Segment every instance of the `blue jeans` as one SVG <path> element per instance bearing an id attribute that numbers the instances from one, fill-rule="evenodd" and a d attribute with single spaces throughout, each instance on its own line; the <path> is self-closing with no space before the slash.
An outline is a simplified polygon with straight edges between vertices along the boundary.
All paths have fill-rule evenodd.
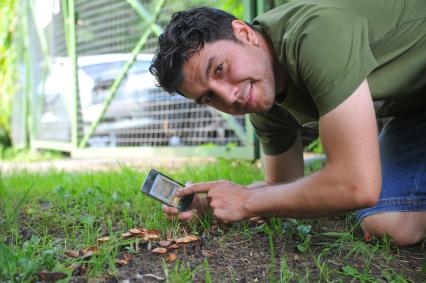
<path id="1" fill-rule="evenodd" d="M 385 125 L 380 135 L 380 148 L 382 175 L 382 188 L 379 200 L 375 207 L 358 210 L 356 216 L 360 220 L 369 215 L 386 212 L 403 212 L 426 211 L 426 109 L 425 113 L 409 116 L 396 117 Z"/>

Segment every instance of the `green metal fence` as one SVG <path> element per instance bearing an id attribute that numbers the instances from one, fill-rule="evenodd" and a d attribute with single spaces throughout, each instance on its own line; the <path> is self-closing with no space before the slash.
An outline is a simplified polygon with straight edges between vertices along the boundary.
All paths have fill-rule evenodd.
<path id="1" fill-rule="evenodd" d="M 37 149 L 51 149 L 68 152 L 77 157 L 100 156 L 125 156 L 138 157 L 163 155 L 186 156 L 216 156 L 254 158 L 256 153 L 253 131 L 246 116 L 229 116 L 206 106 L 201 106 L 178 95 L 171 97 L 161 89 L 154 86 L 153 78 L 147 70 L 156 47 L 157 38 L 173 12 L 192 5 L 200 4 L 200 1 L 134 0 L 21 0 L 22 23 L 20 27 L 22 52 L 20 72 L 22 79 L 22 88 L 15 98 L 15 106 L 13 138 L 15 144 L 30 146 Z M 248 21 L 268 5 L 263 2 L 244 0 L 244 17 Z"/>

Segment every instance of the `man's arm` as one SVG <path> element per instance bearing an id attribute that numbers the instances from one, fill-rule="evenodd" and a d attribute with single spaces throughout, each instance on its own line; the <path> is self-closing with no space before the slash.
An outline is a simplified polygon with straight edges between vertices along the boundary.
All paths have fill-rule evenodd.
<path id="1" fill-rule="evenodd" d="M 285 152 L 275 156 L 264 155 L 263 162 L 264 162 L 265 178 L 265 182 L 269 184 L 283 183 L 293 181 L 299 178 L 303 177 L 304 173 L 303 152 L 303 148 L 300 135 L 299 133 L 295 142 L 291 148 Z"/>
<path id="2" fill-rule="evenodd" d="M 375 113 L 367 81 L 365 79 L 355 92 L 341 104 L 320 119 L 320 135 L 327 158 L 327 163 L 324 168 L 306 177 L 298 179 L 291 183 L 269 186 L 256 190 L 246 190 L 242 187 L 226 181 L 222 181 L 196 184 L 186 188 L 181 195 L 197 192 L 208 192 L 212 207 L 216 216 L 226 222 L 261 215 L 270 215 L 286 217 L 316 217 L 336 214 L 358 208 L 372 206 L 376 203 L 380 193 L 381 181 L 379 150 Z M 278 178 L 280 172 L 273 170 L 270 177 Z"/>
<path id="3" fill-rule="evenodd" d="M 285 152 L 274 156 L 266 155 L 263 156 L 263 165 L 265 173 L 265 180 L 248 185 L 247 188 L 252 189 L 256 189 L 265 187 L 269 185 L 276 185 L 280 183 L 287 183 L 295 180 L 299 178 L 303 177 L 304 173 L 303 154 L 303 148 L 300 135 L 298 133 L 297 138 L 291 148 Z"/>
<path id="4" fill-rule="evenodd" d="M 375 113 L 367 81 L 365 80 L 353 94 L 343 103 L 320 119 L 320 135 L 327 158 L 327 164 L 323 169 L 307 177 L 298 180 L 292 183 L 269 188 L 253 193 L 247 200 L 247 211 L 254 214 L 259 213 L 291 217 L 313 217 L 334 214 L 357 208 L 371 206 L 376 203 L 380 193 L 381 181 L 379 150 Z"/>

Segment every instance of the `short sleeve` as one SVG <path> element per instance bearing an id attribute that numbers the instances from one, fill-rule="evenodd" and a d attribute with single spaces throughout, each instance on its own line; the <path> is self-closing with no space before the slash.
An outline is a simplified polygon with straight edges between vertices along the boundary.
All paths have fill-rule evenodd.
<path id="1" fill-rule="evenodd" d="M 367 76 L 373 71 L 377 64 L 369 45 L 369 30 L 368 21 L 354 12 L 346 10 L 330 9 L 308 18 L 297 26 L 293 31 L 293 35 L 288 46 L 287 58 L 290 75 L 294 80 L 305 87 L 311 94 L 321 117 L 336 107 L 352 94 Z"/>
<path id="2" fill-rule="evenodd" d="M 250 114 L 250 120 L 262 147 L 263 152 L 268 155 L 277 155 L 286 151 L 293 145 L 297 137 L 297 130 L 299 127 L 297 123 L 291 115 L 284 109 L 274 104 L 271 110 L 267 113 L 254 113 Z"/>

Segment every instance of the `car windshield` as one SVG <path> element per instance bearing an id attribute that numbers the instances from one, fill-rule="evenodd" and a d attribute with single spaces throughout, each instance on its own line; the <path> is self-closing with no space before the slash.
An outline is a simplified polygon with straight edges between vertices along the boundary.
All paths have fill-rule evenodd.
<path id="1" fill-rule="evenodd" d="M 96 64 L 84 66 L 82 68 L 93 80 L 98 81 L 104 78 L 113 78 L 117 77 L 119 73 L 123 68 L 126 62 L 127 61 L 119 61 L 115 62 L 112 62 Z M 138 74 L 148 72 L 149 67 L 150 63 L 149 61 L 136 61 L 129 70 L 128 74 Z"/>
<path id="2" fill-rule="evenodd" d="M 93 88 L 93 103 L 99 103 L 103 101 L 116 78 L 122 70 L 127 61 L 108 62 L 83 66 L 80 68 L 92 78 L 95 84 Z M 139 83 L 135 85 L 135 79 L 132 80 L 132 84 L 125 87 L 129 80 L 131 78 L 151 76 L 149 73 L 149 66 L 151 62 L 147 60 L 138 60 L 130 68 L 115 97 L 117 99 L 123 98 L 129 96 L 134 96 L 143 91 L 147 91 L 146 85 L 139 81 Z"/>

